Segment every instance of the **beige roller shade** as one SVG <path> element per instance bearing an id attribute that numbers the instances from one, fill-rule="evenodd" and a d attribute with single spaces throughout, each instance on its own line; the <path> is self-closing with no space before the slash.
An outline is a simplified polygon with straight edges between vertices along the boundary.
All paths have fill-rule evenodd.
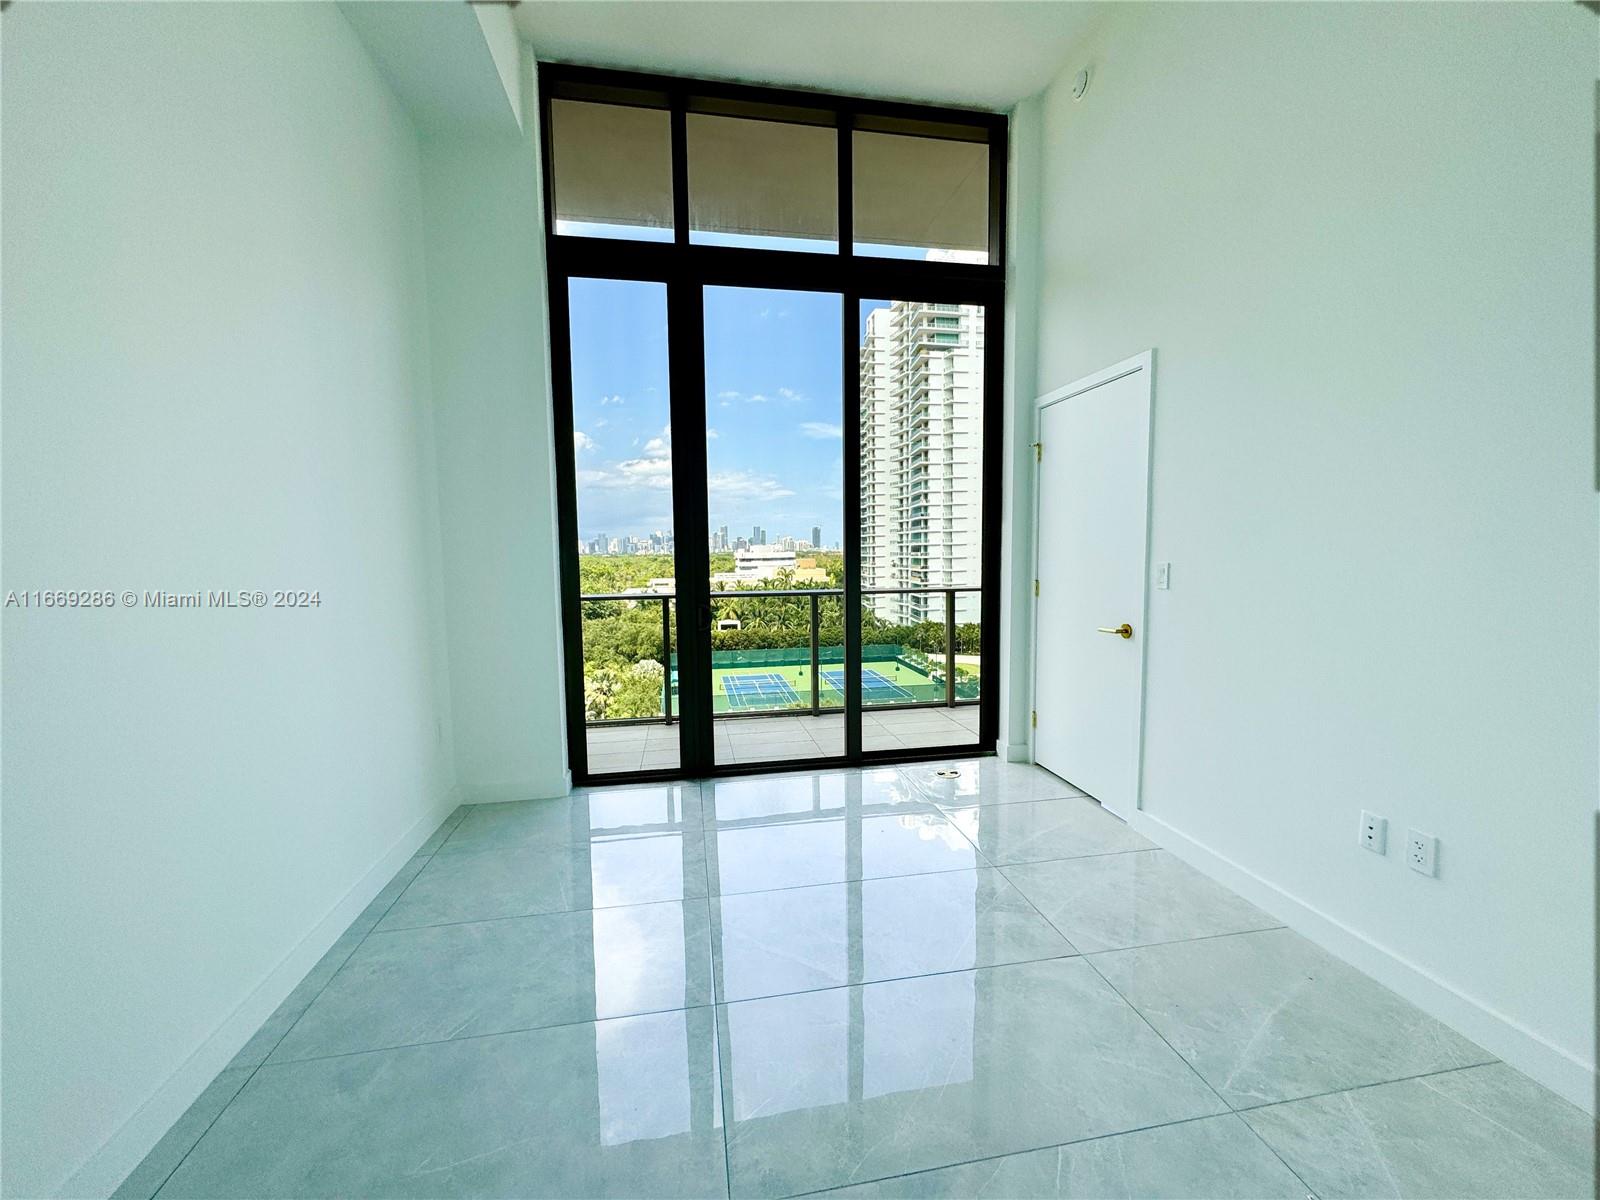
<path id="1" fill-rule="evenodd" d="M 987 250 L 988 244 L 988 146 L 984 144 L 857 130 L 853 136 L 854 238 L 857 243 L 909 246 L 956 250 Z"/>
<path id="2" fill-rule="evenodd" d="M 671 229 L 673 225 L 670 116 L 667 110 L 557 99 L 550 102 L 555 214 L 557 220 Z"/>
<path id="3" fill-rule="evenodd" d="M 837 130 L 833 127 L 796 124 L 690 112 L 686 119 L 691 231 L 830 240 L 837 239 Z"/>
<path id="4" fill-rule="evenodd" d="M 829 126 L 690 112 L 686 119 L 691 231 L 834 241 L 837 237 L 837 129 Z M 859 130 L 853 133 L 854 237 L 857 244 L 925 247 L 930 249 L 984 251 L 988 240 L 988 147 L 985 143 Z M 561 221 L 669 229 L 673 226 L 670 120 L 667 110 L 557 99 L 551 113 L 556 218 Z"/>

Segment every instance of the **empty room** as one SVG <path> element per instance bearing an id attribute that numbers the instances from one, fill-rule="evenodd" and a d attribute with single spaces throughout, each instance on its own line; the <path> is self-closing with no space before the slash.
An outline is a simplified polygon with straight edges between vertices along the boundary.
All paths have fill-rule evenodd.
<path id="1" fill-rule="evenodd" d="M 1596 431 L 1600 12 L 1593 3 L 1072 2 L 1068 0 L 8 0 L 0 20 L 0 1196 L 23 1198 L 940 1197 L 1215 1200 L 1596 1196 L 1597 831 L 1600 827 L 1600 437 Z"/>

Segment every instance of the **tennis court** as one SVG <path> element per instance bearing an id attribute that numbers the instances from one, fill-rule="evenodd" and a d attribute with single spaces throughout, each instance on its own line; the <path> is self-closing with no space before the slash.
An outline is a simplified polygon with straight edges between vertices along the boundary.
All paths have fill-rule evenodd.
<path id="1" fill-rule="evenodd" d="M 912 693 L 889 678 L 875 670 L 868 668 L 862 670 L 862 704 L 885 703 L 916 700 Z M 845 674 L 844 669 L 822 670 L 822 677 L 830 687 L 841 693 L 844 689 Z"/>
<path id="2" fill-rule="evenodd" d="M 750 708 L 759 709 L 791 706 L 799 703 L 799 696 L 791 684 L 776 672 L 755 674 L 730 674 L 722 676 L 721 685 L 732 709 Z"/>

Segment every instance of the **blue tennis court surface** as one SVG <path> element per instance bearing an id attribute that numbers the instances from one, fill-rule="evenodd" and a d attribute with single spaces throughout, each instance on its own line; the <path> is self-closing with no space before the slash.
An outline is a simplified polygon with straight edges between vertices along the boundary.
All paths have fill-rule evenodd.
<path id="1" fill-rule="evenodd" d="M 914 701 L 913 694 L 875 670 L 865 668 L 862 672 L 862 699 L 864 704 L 883 703 L 898 700 Z M 822 678 L 835 690 L 843 693 L 845 673 L 842 668 L 822 671 Z"/>
<path id="2" fill-rule="evenodd" d="M 732 708 L 760 708 L 799 703 L 799 697 L 793 687 L 780 675 L 774 672 L 770 673 L 729 675 L 723 677 L 722 686 Z"/>

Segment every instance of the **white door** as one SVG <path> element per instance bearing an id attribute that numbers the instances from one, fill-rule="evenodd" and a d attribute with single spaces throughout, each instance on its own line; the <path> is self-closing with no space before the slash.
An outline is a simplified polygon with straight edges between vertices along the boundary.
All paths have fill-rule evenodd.
<path id="1" fill-rule="evenodd" d="M 1124 817 L 1137 806 L 1141 731 L 1150 438 L 1151 354 L 1147 353 L 1038 399 L 1039 454 L 1036 526 L 1037 599 L 1035 603 L 1035 761 L 1086 791 L 1108 809 Z"/>

